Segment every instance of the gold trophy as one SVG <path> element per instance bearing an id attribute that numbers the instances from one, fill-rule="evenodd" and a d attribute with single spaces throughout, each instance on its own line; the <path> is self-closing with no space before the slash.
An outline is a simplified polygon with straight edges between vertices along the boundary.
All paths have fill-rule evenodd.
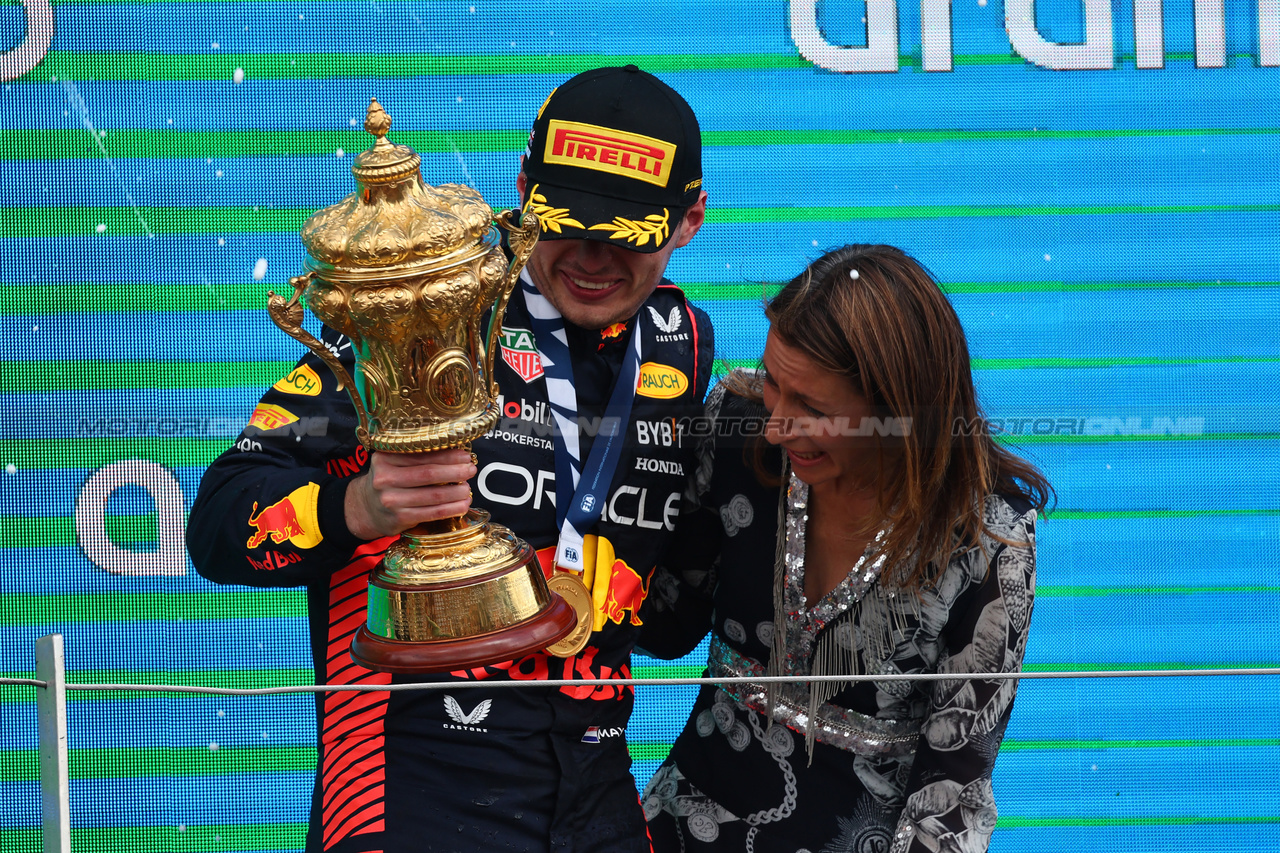
<path id="1" fill-rule="evenodd" d="M 510 293 L 537 240 L 540 225 L 532 213 L 513 223 L 512 210 L 495 217 L 478 192 L 464 185 L 425 186 L 420 173 L 420 158 L 412 149 L 385 139 L 392 120 L 373 98 L 363 127 L 377 138 L 373 147 L 357 156 L 352 170 L 359 190 L 308 218 L 300 234 L 309 256 L 306 274 L 292 279 L 292 299 L 271 293 L 267 310 L 275 323 L 322 359 L 350 394 L 358 415 L 357 439 L 372 452 L 409 452 L 465 447 L 494 427 L 499 417 L 494 366 L 497 335 Z M 352 658 L 369 669 L 401 673 L 442 672 L 510 660 L 557 643 L 572 631 L 577 621 L 573 608 L 549 589 L 533 548 L 474 508 L 463 516 L 419 525 L 403 533 L 369 577 L 367 620 L 352 643 Z M 354 381 L 332 351 L 301 327 L 304 303 L 321 321 L 349 337 L 357 359 Z M 508 264 L 494 222 L 508 230 L 514 258 Z M 486 340 L 480 323 L 489 306 L 495 309 Z"/>

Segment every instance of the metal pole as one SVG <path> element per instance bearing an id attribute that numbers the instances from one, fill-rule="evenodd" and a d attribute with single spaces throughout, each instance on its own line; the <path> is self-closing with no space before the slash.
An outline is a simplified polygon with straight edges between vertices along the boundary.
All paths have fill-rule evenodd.
<path id="1" fill-rule="evenodd" d="M 64 644 L 62 634 L 51 634 L 36 641 L 36 678 L 45 682 L 47 687 L 37 690 L 39 745 L 39 770 L 42 812 L 43 853 L 71 853 L 69 790 L 69 771 Z"/>

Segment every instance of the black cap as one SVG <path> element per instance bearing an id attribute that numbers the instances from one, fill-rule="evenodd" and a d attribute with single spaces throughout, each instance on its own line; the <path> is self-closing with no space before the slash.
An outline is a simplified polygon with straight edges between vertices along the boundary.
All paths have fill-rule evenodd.
<path id="1" fill-rule="evenodd" d="M 647 253 L 657 251 L 666 244 L 687 209 L 699 200 L 702 181 L 700 129 L 692 110 L 680 95 L 654 76 L 630 65 L 584 71 L 550 93 L 532 127 L 523 171 L 526 179 L 523 209 L 538 213 L 542 223 L 541 239 L 592 239 Z"/>

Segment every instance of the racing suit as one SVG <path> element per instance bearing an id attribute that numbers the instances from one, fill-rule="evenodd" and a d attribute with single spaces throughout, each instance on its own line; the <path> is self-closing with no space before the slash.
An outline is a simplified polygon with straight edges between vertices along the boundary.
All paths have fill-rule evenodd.
<path id="1" fill-rule="evenodd" d="M 346 486 L 368 466 L 368 453 L 355 440 L 355 409 L 323 361 L 309 353 L 264 395 L 239 441 L 211 465 L 202 481 L 187 530 L 188 548 L 198 572 L 213 582 L 268 587 L 305 586 L 316 684 L 330 684 L 626 678 L 650 577 L 674 527 L 694 448 L 677 427 L 682 417 L 697 414 L 710 379 L 713 345 L 711 323 L 665 279 L 631 319 L 599 331 L 566 325 L 580 419 L 601 417 L 632 334 L 641 334 L 641 372 L 623 450 L 602 516 L 586 538 L 584 552 L 595 555 L 596 629 L 582 653 L 564 660 L 539 651 L 514 661 L 437 676 L 404 676 L 370 671 L 352 662 L 349 642 L 365 620 L 368 576 L 393 538 L 363 542 L 346 529 L 343 509 Z M 306 850 L 344 853 L 439 850 L 626 851 L 650 849 L 623 736 L 634 698 L 630 686 L 602 686 L 322 693 L 316 699 L 319 753 Z M 479 460 L 474 503 L 535 547 L 547 571 L 557 537 L 554 454 L 546 389 L 521 289 L 516 287 L 504 319 L 495 370 L 502 416 L 494 429 L 471 445 Z M 353 370 L 352 342 L 326 327 L 321 338 Z M 589 453 L 590 429 L 582 431 L 581 459 Z"/>

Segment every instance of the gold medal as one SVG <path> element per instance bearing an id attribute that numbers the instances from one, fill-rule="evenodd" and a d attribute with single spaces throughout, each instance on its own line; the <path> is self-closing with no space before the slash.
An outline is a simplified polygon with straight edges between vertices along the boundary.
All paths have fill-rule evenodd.
<path id="1" fill-rule="evenodd" d="M 585 647 L 592 632 L 593 622 L 592 596 L 577 573 L 556 571 L 547 582 L 548 588 L 553 592 L 561 596 L 573 609 L 577 617 L 577 624 L 568 636 L 547 648 L 548 653 L 563 658 L 574 656 Z"/>

